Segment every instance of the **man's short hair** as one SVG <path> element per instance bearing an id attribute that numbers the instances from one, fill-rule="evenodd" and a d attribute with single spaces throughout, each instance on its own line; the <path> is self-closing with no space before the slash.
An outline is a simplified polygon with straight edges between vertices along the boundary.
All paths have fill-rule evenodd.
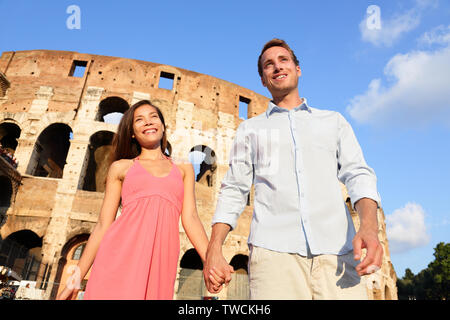
<path id="1" fill-rule="evenodd" d="M 293 51 L 285 41 L 277 38 L 274 38 L 266 43 L 264 46 L 258 59 L 258 72 L 260 76 L 261 77 L 262 77 L 263 69 L 261 62 L 261 58 L 265 51 L 272 47 L 273 47 L 277 46 L 282 47 L 289 51 L 293 60 L 297 67 L 298 65 L 299 67 L 299 62 Z"/>

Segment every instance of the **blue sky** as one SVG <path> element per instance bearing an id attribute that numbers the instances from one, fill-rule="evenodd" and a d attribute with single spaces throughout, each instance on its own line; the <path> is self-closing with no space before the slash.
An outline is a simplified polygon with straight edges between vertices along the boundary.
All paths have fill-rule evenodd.
<path id="1" fill-rule="evenodd" d="M 137 59 L 171 65 L 206 74 L 232 82 L 267 96 L 269 92 L 261 85 L 256 66 L 257 57 L 264 43 L 274 37 L 285 39 L 296 52 L 303 73 L 299 85 L 301 95 L 314 107 L 340 111 L 352 125 L 364 152 L 366 160 L 378 175 L 378 186 L 387 223 L 393 264 L 398 276 L 402 277 L 407 267 L 417 274 L 433 260 L 433 249 L 439 241 L 450 242 L 450 209 L 448 203 L 450 196 L 450 89 L 450 3 L 444 0 L 354 1 L 323 0 L 319 1 L 167 1 L 42 1 L 0 0 L 0 52 L 39 49 L 64 50 Z M 81 9 L 81 29 L 67 29 L 66 22 L 70 15 L 65 10 L 73 3 Z"/>

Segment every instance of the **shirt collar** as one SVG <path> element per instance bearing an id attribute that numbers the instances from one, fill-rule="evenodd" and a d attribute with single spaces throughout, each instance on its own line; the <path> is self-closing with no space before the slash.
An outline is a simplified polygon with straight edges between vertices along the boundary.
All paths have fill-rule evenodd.
<path id="1" fill-rule="evenodd" d="M 278 106 L 271 100 L 266 111 L 266 116 L 268 117 L 274 112 L 287 112 L 290 110 Z M 308 106 L 306 98 L 303 98 L 303 103 L 291 110 L 297 111 L 300 110 L 305 110 L 309 112 L 311 112 L 311 108 Z"/>

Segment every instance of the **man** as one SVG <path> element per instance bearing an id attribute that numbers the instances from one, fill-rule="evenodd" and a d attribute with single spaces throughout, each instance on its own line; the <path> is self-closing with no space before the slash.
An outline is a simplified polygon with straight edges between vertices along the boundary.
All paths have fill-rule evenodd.
<path id="1" fill-rule="evenodd" d="M 205 280 L 208 290 L 213 293 L 220 291 L 221 284 L 214 281 L 213 274 L 224 279 L 225 284 L 230 281 L 232 270 L 223 257 L 221 249 L 228 232 L 235 228 L 237 220 L 244 208 L 251 185 L 255 186 L 254 210 L 248 242 L 250 250 L 249 265 L 250 299 L 367 299 L 366 288 L 361 276 L 378 270 L 382 262 L 383 251 L 378 239 L 377 208 L 380 202 L 376 186 L 376 177 L 372 169 L 367 166 L 360 147 L 348 122 L 338 112 L 314 109 L 308 105 L 306 99 L 299 97 L 298 79 L 301 75 L 299 63 L 294 53 L 284 40 L 273 39 L 264 46 L 258 61 L 258 69 L 262 83 L 271 93 L 272 99 L 265 113 L 244 121 L 237 130 L 230 159 L 230 167 L 223 179 L 215 213 L 212 221 L 213 225 L 204 271 Z M 339 180 L 345 184 L 352 203 L 360 218 L 360 229 L 355 232 L 350 214 L 343 200 Z M 366 257 L 359 263 L 363 247 L 367 249 Z"/>

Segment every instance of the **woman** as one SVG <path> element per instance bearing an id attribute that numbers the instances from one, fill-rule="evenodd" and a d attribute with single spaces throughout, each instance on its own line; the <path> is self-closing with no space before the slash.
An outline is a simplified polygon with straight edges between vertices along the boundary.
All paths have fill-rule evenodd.
<path id="1" fill-rule="evenodd" d="M 105 195 L 98 222 L 90 236 L 84 251 L 69 285 L 58 295 L 57 299 L 67 299 L 71 297 L 93 263 L 84 299 L 172 299 L 179 255 L 179 218 L 181 213 L 182 223 L 188 237 L 197 251 L 201 259 L 205 261 L 208 239 L 197 213 L 194 190 L 195 177 L 192 164 L 188 163 L 175 164 L 170 157 L 170 147 L 166 138 L 166 128 L 162 112 L 145 99 L 133 105 L 123 116 L 113 141 L 114 162 L 110 166 L 107 176 Z M 215 274 L 210 275 L 218 286 L 224 282 Z M 114 221 L 120 203 L 122 207 L 122 212 L 118 219 Z"/>

